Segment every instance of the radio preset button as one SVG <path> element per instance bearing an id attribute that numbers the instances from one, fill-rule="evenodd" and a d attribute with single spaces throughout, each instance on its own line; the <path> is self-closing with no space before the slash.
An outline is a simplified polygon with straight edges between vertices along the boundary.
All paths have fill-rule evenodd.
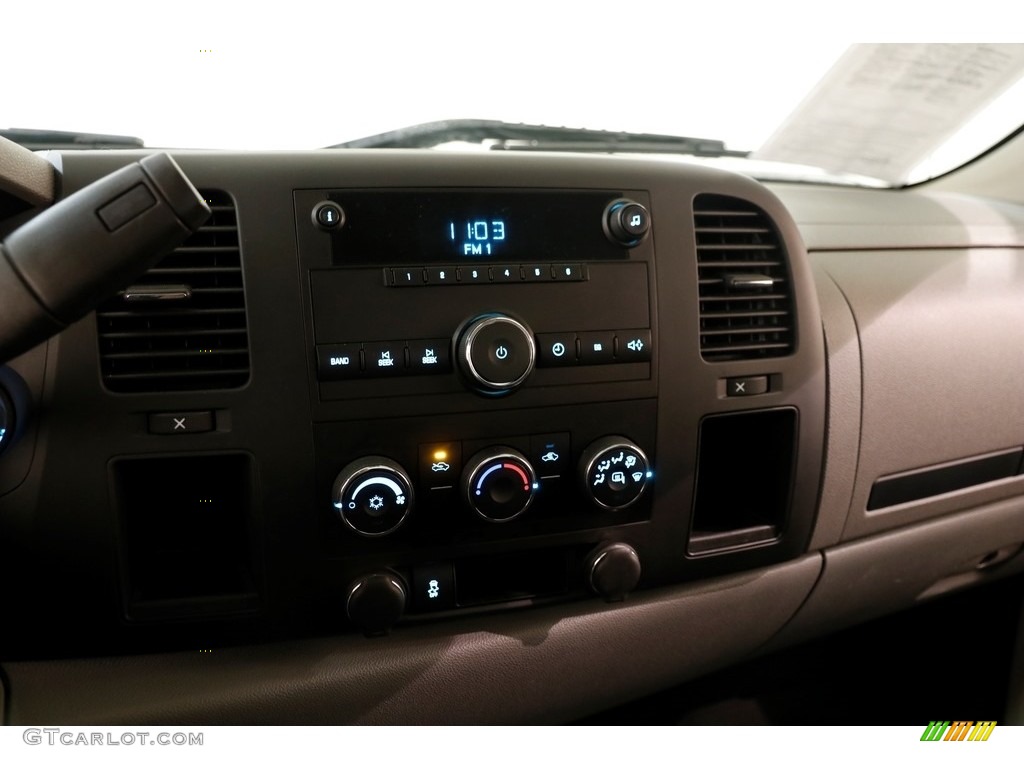
<path id="1" fill-rule="evenodd" d="M 406 268 L 395 268 L 391 270 L 391 277 L 390 284 L 397 287 L 410 286 L 419 286 L 424 284 L 424 270 L 419 267 L 408 267 Z"/>
<path id="2" fill-rule="evenodd" d="M 384 276 L 386 284 L 393 287 L 501 283 L 579 282 L 587 280 L 587 272 L 584 264 L 555 264 L 456 266 L 429 267 L 419 266 L 384 268 Z"/>
<path id="3" fill-rule="evenodd" d="M 502 265 L 490 267 L 492 281 L 496 283 L 507 282 L 521 282 L 520 269 L 519 265 Z"/>
<path id="4" fill-rule="evenodd" d="M 578 264 L 557 264 L 552 267 L 552 276 L 555 281 L 580 281 L 585 280 L 582 265 Z"/>
<path id="5" fill-rule="evenodd" d="M 457 267 L 451 266 L 443 266 L 441 267 L 431 267 L 426 269 L 426 283 L 430 285 L 453 285 L 457 283 Z"/>
<path id="6" fill-rule="evenodd" d="M 526 265 L 522 267 L 525 282 L 550 282 L 552 279 L 550 265 Z"/>
<path id="7" fill-rule="evenodd" d="M 460 283 L 469 284 L 485 284 L 490 282 L 488 267 L 466 267 L 464 266 L 459 268 L 459 279 Z"/>

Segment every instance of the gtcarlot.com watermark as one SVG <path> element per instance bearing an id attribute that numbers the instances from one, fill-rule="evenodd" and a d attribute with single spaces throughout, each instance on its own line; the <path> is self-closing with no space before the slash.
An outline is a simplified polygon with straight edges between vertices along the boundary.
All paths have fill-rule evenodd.
<path id="1" fill-rule="evenodd" d="M 28 728 L 23 733 L 23 740 L 27 745 L 72 746 L 203 746 L 204 733 L 199 733 L 126 731 L 120 732 L 94 732 L 78 731 L 55 728 Z"/>

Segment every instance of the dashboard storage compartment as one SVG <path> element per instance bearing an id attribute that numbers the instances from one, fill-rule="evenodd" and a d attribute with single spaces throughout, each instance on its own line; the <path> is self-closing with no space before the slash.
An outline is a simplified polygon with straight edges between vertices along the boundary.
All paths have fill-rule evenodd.
<path id="1" fill-rule="evenodd" d="M 701 422 L 698 465 L 693 518 L 688 550 L 692 556 L 772 542 L 781 534 L 789 509 L 796 444 L 797 412 L 791 408 L 708 416 Z"/>
<path id="2" fill-rule="evenodd" d="M 256 609 L 258 600 L 252 530 L 252 470 L 250 457 L 244 454 L 123 459 L 112 464 L 114 492 L 120 508 L 121 535 L 122 589 L 128 619 L 139 620 L 218 615 Z"/>

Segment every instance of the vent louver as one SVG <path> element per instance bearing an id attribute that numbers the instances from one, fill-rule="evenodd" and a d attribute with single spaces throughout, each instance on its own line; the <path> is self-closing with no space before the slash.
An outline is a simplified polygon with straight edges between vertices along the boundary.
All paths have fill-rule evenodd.
<path id="1" fill-rule="evenodd" d="M 700 346 L 702 357 L 709 361 L 748 359 L 784 356 L 793 351 L 794 335 L 790 277 L 784 247 L 770 218 L 764 211 L 745 200 L 725 196 L 704 194 L 694 199 L 694 212 L 700 304 Z"/>
<path id="2" fill-rule="evenodd" d="M 187 391 L 236 388 L 249 380 L 249 352 L 242 270 L 236 211 L 230 195 L 220 191 L 201 191 L 212 211 L 212 217 L 194 234 L 131 285 L 130 289 L 105 301 L 96 309 L 103 381 L 110 391 L 129 393 Z M 144 296 L 143 300 L 129 300 L 129 295 Z"/>

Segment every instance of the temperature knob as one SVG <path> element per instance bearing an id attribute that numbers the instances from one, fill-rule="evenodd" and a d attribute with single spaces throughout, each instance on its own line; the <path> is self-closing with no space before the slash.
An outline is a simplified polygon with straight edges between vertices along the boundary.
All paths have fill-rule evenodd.
<path id="1" fill-rule="evenodd" d="M 475 454 L 467 464 L 462 478 L 468 504 L 482 517 L 490 522 L 507 522 L 522 514 L 530 505 L 538 488 L 536 476 L 532 466 L 523 455 L 513 449 L 505 447 L 493 447 Z"/>
<path id="2" fill-rule="evenodd" d="M 369 456 L 350 463 L 337 475 L 332 492 L 333 504 L 343 522 L 359 534 L 367 536 L 381 536 L 391 533 L 401 525 L 413 507 L 413 496 L 411 480 L 400 465 L 384 457 Z"/>
<path id="3" fill-rule="evenodd" d="M 645 491 L 653 476 L 647 457 L 639 447 L 624 437 L 610 436 L 594 442 L 583 453 L 580 464 L 581 479 L 585 492 L 601 507 L 611 510 L 625 509 L 638 501 Z"/>

